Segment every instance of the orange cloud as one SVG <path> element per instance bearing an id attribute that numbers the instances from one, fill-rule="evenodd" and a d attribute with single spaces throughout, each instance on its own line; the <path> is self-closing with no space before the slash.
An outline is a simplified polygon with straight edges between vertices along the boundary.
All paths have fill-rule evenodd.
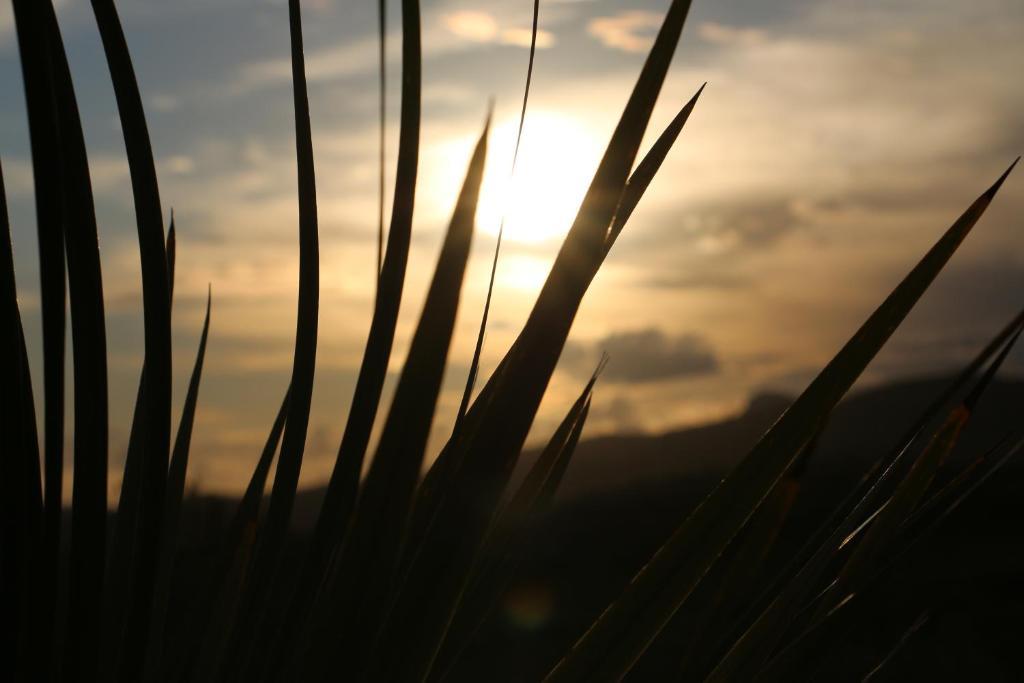
<path id="1" fill-rule="evenodd" d="M 599 17 L 591 20 L 588 26 L 589 33 L 595 37 L 607 47 L 618 49 L 629 52 L 643 52 L 649 49 L 653 41 L 653 33 L 661 24 L 663 16 L 654 12 L 634 10 L 625 12 L 609 17 Z"/>
<path id="2" fill-rule="evenodd" d="M 493 43 L 523 47 L 529 47 L 532 39 L 532 29 L 523 27 L 513 28 L 501 28 L 497 19 L 487 12 L 465 10 L 446 15 L 443 20 L 445 27 L 453 34 L 468 41 L 483 43 Z M 553 33 L 538 29 L 537 38 L 537 48 L 547 48 L 553 46 L 555 41 Z"/>

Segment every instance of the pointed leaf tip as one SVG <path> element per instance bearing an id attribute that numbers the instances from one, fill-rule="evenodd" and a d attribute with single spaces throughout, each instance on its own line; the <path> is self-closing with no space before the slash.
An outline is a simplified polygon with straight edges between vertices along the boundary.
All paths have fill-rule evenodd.
<path id="1" fill-rule="evenodd" d="M 598 364 L 595 369 L 590 380 L 590 384 L 593 385 L 603 372 L 610 360 L 610 356 L 607 351 L 602 351 L 602 354 Z"/>
<path id="2" fill-rule="evenodd" d="M 1019 325 L 1015 332 L 1005 344 L 998 356 L 994 359 L 985 373 L 971 392 L 964 400 L 963 405 L 969 412 L 973 412 L 982 395 L 995 376 L 1001 366 L 1021 335 L 1024 330 L 1024 325 Z"/>
<path id="3" fill-rule="evenodd" d="M 486 142 L 492 122 L 495 105 L 493 96 L 488 103 L 485 119 L 485 123 L 482 135 L 482 140 Z"/>
<path id="4" fill-rule="evenodd" d="M 1022 157 L 1018 156 L 1009 166 L 995 182 L 986 193 L 989 198 L 994 197 L 1006 179 L 1013 170 Z"/>

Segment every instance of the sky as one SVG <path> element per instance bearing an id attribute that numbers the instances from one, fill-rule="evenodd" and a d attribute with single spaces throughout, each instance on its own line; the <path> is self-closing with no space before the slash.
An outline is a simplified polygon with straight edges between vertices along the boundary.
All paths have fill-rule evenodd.
<path id="1" fill-rule="evenodd" d="M 585 298 L 530 439 L 533 444 L 551 433 L 605 350 L 611 356 L 586 427 L 588 434 L 661 431 L 735 414 L 759 391 L 799 392 L 958 215 L 1024 149 L 1023 6 L 1018 0 L 717 0 L 695 0 L 643 148 L 703 83 L 709 83 L 681 136 Z M 179 237 L 174 318 L 175 403 L 180 405 L 196 350 L 208 284 L 214 293 L 211 329 L 190 464 L 193 487 L 233 493 L 244 487 L 286 387 L 294 338 L 298 251 L 297 210 L 287 11 L 285 0 L 124 0 L 118 1 L 154 142 L 165 212 L 174 209 Z M 396 380 L 465 168 L 491 97 L 497 103 L 476 234 L 431 447 L 434 453 L 449 433 L 470 359 L 500 217 L 508 218 L 482 367 L 489 375 L 520 328 L 570 224 L 668 5 L 667 0 L 542 0 L 535 75 L 516 175 L 510 169 L 526 67 L 532 1 L 424 0 L 423 132 L 410 262 L 388 387 Z M 306 0 L 303 10 L 320 220 L 321 286 L 317 378 L 301 483 L 313 486 L 328 477 L 339 442 L 371 315 L 376 246 L 378 74 L 375 1 Z M 85 127 L 100 228 L 110 359 L 112 488 L 120 477 L 142 352 L 138 252 L 128 174 L 112 90 L 88 2 L 65 0 L 56 3 Z M 1017 173 L 919 306 L 864 375 L 861 385 L 951 371 L 963 363 L 1024 304 L 1024 180 Z M 37 385 L 41 377 L 37 255 L 27 128 L 10 4 L 0 3 L 0 152 L 10 205 L 20 300 Z M 400 2 L 388 4 L 388 174 L 393 175 L 397 134 Z M 1006 371 L 1024 373 L 1024 354 L 1016 352 Z"/>

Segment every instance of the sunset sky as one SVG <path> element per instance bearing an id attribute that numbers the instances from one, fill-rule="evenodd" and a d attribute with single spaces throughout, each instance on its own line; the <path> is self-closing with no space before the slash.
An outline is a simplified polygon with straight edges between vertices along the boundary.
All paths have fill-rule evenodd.
<path id="1" fill-rule="evenodd" d="M 645 147 L 704 81 L 709 84 L 672 152 L 587 295 L 535 426 L 534 440 L 549 435 L 605 349 L 612 359 L 595 395 L 587 433 L 663 430 L 735 413 L 758 390 L 799 391 L 960 212 L 1024 150 L 1024 4 L 1017 0 L 695 0 Z M 294 338 L 298 249 L 293 124 L 287 16 L 285 0 L 119 0 L 156 151 L 164 207 L 177 217 L 178 254 L 174 309 L 176 402 L 179 408 L 197 344 L 208 282 L 214 291 L 211 333 L 190 464 L 192 481 L 205 490 L 237 491 L 245 484 L 287 384 Z M 509 172 L 529 46 L 531 0 L 424 0 L 423 134 L 412 249 L 391 377 L 401 366 L 459 185 L 491 95 L 496 98 L 495 120 L 474 245 L 440 410 L 432 436 L 435 451 L 450 431 L 475 336 L 501 212 L 509 215 L 482 371 L 488 375 L 518 331 L 573 217 L 668 3 L 664 0 L 542 0 L 536 69 L 518 170 L 510 186 Z M 320 338 L 303 483 L 322 481 L 333 463 L 366 336 L 372 303 L 376 241 L 377 69 L 375 1 L 307 0 L 303 6 L 319 204 L 321 259 Z M 130 189 L 114 99 L 92 14 L 86 0 L 65 0 L 57 4 L 86 130 L 99 218 L 111 364 L 111 477 L 119 479 L 142 354 L 138 253 Z M 951 370 L 966 359 L 1024 304 L 1024 180 L 1019 169 L 944 274 L 866 374 L 863 383 Z M 27 129 L 10 4 L 0 2 L 0 154 L 10 203 L 19 290 L 37 386 L 41 378 L 37 256 Z M 400 3 L 389 2 L 389 175 L 397 145 Z M 1024 354 L 1016 352 L 1007 371 L 1024 372 Z"/>

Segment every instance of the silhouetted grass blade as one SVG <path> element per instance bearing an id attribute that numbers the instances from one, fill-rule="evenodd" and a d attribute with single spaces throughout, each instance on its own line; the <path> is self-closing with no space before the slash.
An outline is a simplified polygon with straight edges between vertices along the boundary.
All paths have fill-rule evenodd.
<path id="1" fill-rule="evenodd" d="M 194 610 L 197 614 L 197 628 L 201 636 L 194 654 L 195 659 L 185 663 L 185 673 L 195 680 L 206 681 L 213 679 L 214 673 L 220 669 L 240 598 L 243 592 L 250 555 L 255 541 L 261 503 L 272 463 L 280 442 L 286 420 L 290 391 L 284 397 L 256 466 L 229 525 L 226 536 L 209 581 Z"/>
<path id="2" fill-rule="evenodd" d="M 639 657 L 768 492 L 931 283 L 988 206 L 1012 167 L 975 201 L 916 266 L 737 467 L 710 494 L 635 577 L 621 597 L 609 607 L 548 677 L 552 681 L 580 680 L 593 675 L 621 677 Z"/>
<path id="3" fill-rule="evenodd" d="M 137 680 L 141 676 L 146 650 L 159 551 L 170 436 L 171 346 L 169 285 L 161 207 L 154 159 L 138 85 L 121 24 L 112 0 L 91 0 L 114 88 L 127 155 L 134 201 L 140 249 L 143 297 L 146 397 L 145 410 L 145 455 L 141 470 L 141 490 L 134 572 L 120 675 L 124 680 Z"/>
<path id="4" fill-rule="evenodd" d="M 574 451 L 574 434 L 577 438 L 582 429 L 595 383 L 599 375 L 599 368 L 591 377 L 581 393 L 559 425 L 543 451 L 528 471 L 522 483 L 506 506 L 496 525 L 518 526 L 529 515 L 534 512 L 542 501 L 549 502 L 563 475 L 568 461 Z"/>
<path id="5" fill-rule="evenodd" d="M 462 590 L 462 574 L 468 569 L 493 515 L 568 334 L 578 306 L 603 257 L 605 237 L 676 46 L 690 3 L 678 0 L 673 3 L 578 213 L 503 373 L 505 379 L 481 416 L 480 426 L 462 447 L 471 457 L 464 459 L 452 490 L 440 504 L 424 546 L 430 551 L 418 553 L 384 632 L 370 677 L 420 678 L 428 672 L 437 653 Z M 392 649 L 401 643 L 401 657 Z"/>
<path id="6" fill-rule="evenodd" d="M 630 176 L 624 190 L 606 241 L 606 249 L 610 249 L 616 240 L 658 171 L 689 117 L 706 84 L 705 82 L 681 109 L 662 133 Z"/>
<path id="7" fill-rule="evenodd" d="M 879 459 L 862 479 L 859 485 L 840 505 L 833 516 L 800 551 L 795 559 L 766 590 L 743 622 L 750 625 L 736 633 L 733 645 L 707 680 L 723 681 L 752 676 L 770 654 L 807 596 L 812 593 L 821 575 L 846 537 L 855 530 L 872 508 L 878 505 L 889 481 L 896 479 L 913 446 L 925 430 L 955 396 L 960 393 L 986 361 L 999 351 L 1024 322 L 1023 310 L 991 340 L 944 391 L 930 403 L 888 454 Z"/>
<path id="8" fill-rule="evenodd" d="M 347 615 L 343 650 L 350 654 L 344 658 L 350 666 L 372 644 L 393 578 L 403 533 L 411 509 L 414 491 L 418 481 L 453 334 L 463 281 L 473 236 L 478 199 L 486 161 L 491 112 L 474 151 L 441 251 L 420 319 L 415 331 L 375 455 L 361 489 L 353 524 L 342 557 L 339 587 L 342 611 Z"/>
<path id="9" fill-rule="evenodd" d="M 145 389 L 145 366 L 143 365 L 137 388 L 121 481 L 117 508 L 107 561 L 103 615 L 104 623 L 103 634 L 106 640 L 101 658 L 102 678 L 112 678 L 118 662 L 130 593 L 130 578 L 134 572 L 134 552 L 138 531 L 138 519 L 141 495 L 141 475 L 144 443 L 146 394 Z M 174 278 L 175 231 L 172 213 L 172 222 L 169 230 L 165 249 L 168 259 L 169 295 L 173 296 Z"/>
<path id="10" fill-rule="evenodd" d="M 150 645 L 147 656 L 146 675 L 147 680 L 157 680 L 160 676 L 162 658 L 164 654 L 163 636 L 171 589 L 171 577 L 178 540 L 178 529 L 180 510 L 184 493 L 191 440 L 210 324 L 211 297 L 209 291 L 205 317 L 196 358 L 186 395 L 178 430 L 173 447 L 168 475 L 159 566 L 156 581 L 153 614 L 150 626 Z M 173 230 L 168 241 L 173 244 Z"/>
<path id="11" fill-rule="evenodd" d="M 458 432 L 469 406 L 478 373 L 483 344 L 487 327 L 496 273 L 504 231 L 505 217 L 503 213 L 499 227 L 482 316 L 462 398 L 456 417 L 453 433 Z M 534 0 L 531 36 L 526 79 L 510 173 L 510 177 L 514 176 L 517 163 L 532 79 L 539 22 L 539 0 Z"/>
<path id="12" fill-rule="evenodd" d="M 287 417 L 266 519 L 255 551 L 251 582 L 244 597 L 231 651 L 238 648 L 251 649 L 251 634 L 258 625 L 259 606 L 272 592 L 281 560 L 281 551 L 287 534 L 301 466 L 309 418 L 316 359 L 319 291 L 319 243 L 314 161 L 304 58 L 301 18 L 298 0 L 288 0 L 298 181 L 300 254 L 298 310 L 295 347 L 290 385 Z M 241 675 L 246 657 L 242 656 L 234 662 L 236 675 Z"/>
<path id="13" fill-rule="evenodd" d="M 799 494 L 803 475 L 824 430 L 820 430 L 814 438 L 803 450 L 717 561 L 710 572 L 695 589 L 693 603 L 704 606 L 701 611 L 680 612 L 672 618 L 687 621 L 680 669 L 685 680 L 698 680 L 707 673 L 714 661 L 713 657 L 722 653 L 722 636 L 740 606 L 750 599 L 765 566 L 766 561 Z M 701 592 L 712 597 L 702 599 Z M 668 637 L 668 630 L 660 636 Z"/>
<path id="14" fill-rule="evenodd" d="M 0 651 L 9 673 L 16 679 L 28 679 L 33 671 L 39 646 L 48 635 L 40 633 L 34 608 L 41 591 L 50 587 L 38 585 L 42 515 L 42 496 L 31 384 L 24 346 L 21 318 L 17 298 L 14 264 L 2 168 L 0 168 L 0 384 L 5 388 L 0 393 L 0 433 L 4 438 L 4 446 L 0 454 L 0 598 L 4 624 L 13 637 L 5 638 Z"/>
<path id="15" fill-rule="evenodd" d="M 176 231 L 174 213 L 172 208 L 170 218 L 170 222 L 167 234 L 165 247 L 167 264 L 168 276 L 169 300 L 171 308 L 173 308 L 173 297 L 175 277 L 176 243 Z"/>
<path id="16" fill-rule="evenodd" d="M 866 577 L 872 566 L 898 532 L 900 526 L 912 513 L 924 497 L 941 465 L 957 443 L 960 434 L 970 418 L 976 403 L 1020 335 L 1020 328 L 1010 339 L 962 404 L 951 412 L 930 443 L 915 460 L 907 474 L 871 524 L 830 588 L 831 601 L 827 596 L 817 610 L 820 617 Z"/>
<path id="17" fill-rule="evenodd" d="M 877 568 L 856 593 L 851 593 L 821 619 L 815 621 L 769 661 L 757 676 L 757 681 L 786 681 L 798 679 L 801 671 L 810 668 L 828 652 L 826 645 L 837 638 L 857 617 L 865 602 L 865 597 L 883 585 L 882 580 L 909 558 L 914 555 L 931 535 L 960 504 L 1013 457 L 1024 448 L 1024 439 L 1020 439 L 1002 455 L 996 457 L 991 467 L 973 482 L 971 486 L 960 494 L 944 511 L 925 528 L 902 544 L 883 566 Z"/>
<path id="18" fill-rule="evenodd" d="M 104 305 L 96 221 L 85 143 L 67 61 L 52 4 L 47 0 L 38 9 L 48 45 L 52 80 L 54 113 L 60 137 L 60 155 L 65 237 L 71 312 L 74 385 L 74 459 L 72 501 L 68 620 L 65 642 L 65 668 L 87 678 L 96 675 L 101 631 L 101 598 L 105 563 L 108 417 L 107 412 L 107 376 Z"/>
<path id="19" fill-rule="evenodd" d="M 23 0 L 12 1 L 25 93 L 32 163 L 38 242 L 43 345 L 44 441 L 44 509 L 41 590 L 38 606 L 44 638 L 40 655 L 41 661 L 52 661 L 51 672 L 56 674 L 60 667 L 60 655 L 51 653 L 56 615 L 62 508 L 65 389 L 64 380 L 66 320 L 65 260 L 61 193 L 58 179 L 61 173 L 58 126 L 52 107 L 53 88 L 47 37 L 42 20 L 42 4 Z"/>
<path id="20" fill-rule="evenodd" d="M 527 473 L 523 482 L 495 522 L 480 552 L 476 565 L 468 578 L 466 593 L 455 613 L 431 679 L 447 680 L 457 668 L 459 657 L 470 644 L 477 631 L 506 591 L 525 552 L 529 533 L 549 507 L 576 448 L 588 415 L 596 372 Z"/>
<path id="21" fill-rule="evenodd" d="M 972 486 L 979 477 L 983 477 L 998 461 L 998 454 L 1006 445 L 1009 439 L 1009 433 L 1004 438 L 984 453 L 973 460 L 954 477 L 931 495 L 901 524 L 898 537 L 892 544 L 897 547 L 907 538 L 912 537 L 936 518 L 942 510 Z"/>
<path id="22" fill-rule="evenodd" d="M 386 33 L 387 27 L 387 0 L 378 0 L 379 94 L 379 107 L 378 192 L 378 224 L 377 247 L 377 263 L 375 273 L 375 280 L 379 280 L 382 267 L 384 248 L 385 220 L 386 160 L 386 147 L 387 53 Z"/>
<path id="23" fill-rule="evenodd" d="M 342 541 L 354 508 L 362 466 L 377 410 L 393 343 L 408 257 L 417 176 L 420 132 L 421 82 L 420 17 L 418 0 L 402 0 L 402 92 L 396 184 L 386 253 L 378 282 L 374 312 L 349 414 L 335 463 L 292 600 L 297 605 L 308 604 L 312 594 L 319 589 L 332 554 Z"/>

